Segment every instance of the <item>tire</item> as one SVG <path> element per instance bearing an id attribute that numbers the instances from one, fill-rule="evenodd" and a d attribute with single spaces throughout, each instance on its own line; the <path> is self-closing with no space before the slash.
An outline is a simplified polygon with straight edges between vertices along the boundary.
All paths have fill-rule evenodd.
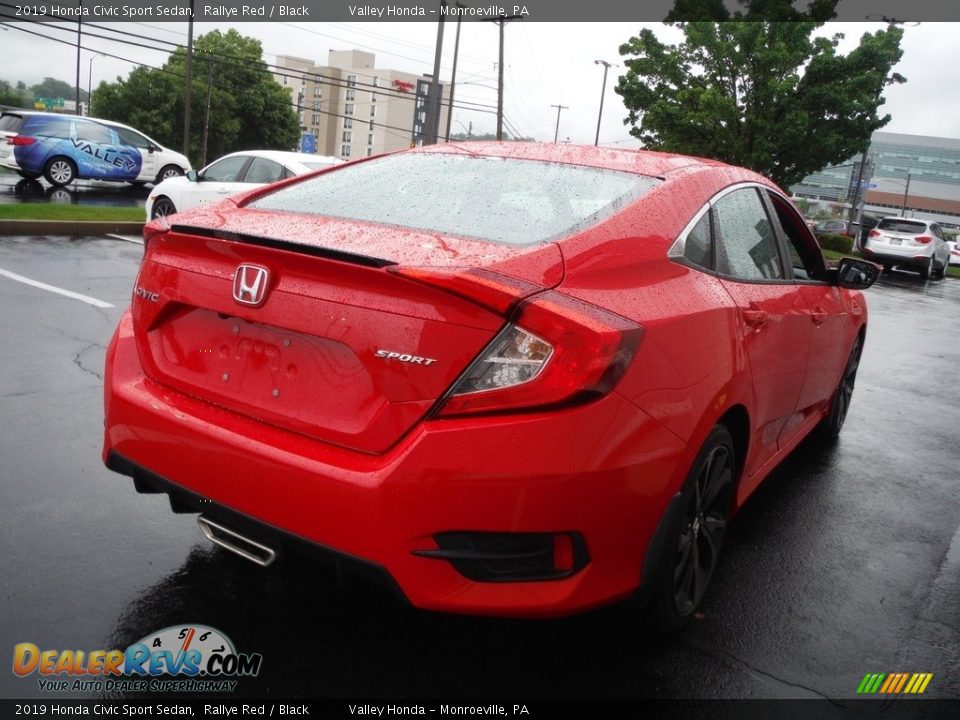
<path id="1" fill-rule="evenodd" d="M 853 346 L 839 383 L 831 399 L 829 412 L 817 428 L 822 438 L 829 441 L 835 440 L 842 429 L 851 402 L 863 346 L 863 334 L 858 334 Z"/>
<path id="2" fill-rule="evenodd" d="M 165 196 L 160 196 L 154 203 L 151 209 L 151 220 L 160 217 L 165 217 L 172 214 L 176 214 L 177 210 L 173 202 Z"/>
<path id="3" fill-rule="evenodd" d="M 949 258 L 947 258 L 941 266 L 937 272 L 937 276 L 940 280 L 946 278 L 948 269 Z"/>
<path id="4" fill-rule="evenodd" d="M 934 259 L 932 255 L 925 264 L 919 270 L 921 279 L 926 280 L 930 278 L 933 273 L 934 269 Z"/>
<path id="5" fill-rule="evenodd" d="M 647 609 L 647 618 L 658 632 L 669 633 L 681 629 L 692 617 L 706 590 L 717 564 L 732 501 L 737 465 L 733 440 L 725 425 L 717 425 L 711 431 L 692 466 L 681 492 L 680 509 L 667 536 L 664 553 L 660 560 L 660 577 Z"/>
<path id="6" fill-rule="evenodd" d="M 155 181 L 155 185 L 158 184 L 164 180 L 173 177 L 181 176 L 185 173 L 179 166 L 173 165 L 167 165 L 162 168 L 158 174 Z"/>
<path id="7" fill-rule="evenodd" d="M 36 180 L 40 177 L 39 173 L 28 172 L 23 170 L 16 170 L 17 174 L 22 178 L 28 180 Z"/>
<path id="8" fill-rule="evenodd" d="M 71 159 L 60 156 L 49 159 L 44 168 L 44 176 L 50 184 L 57 186 L 64 186 L 69 184 L 75 180 L 77 171 L 75 165 Z"/>

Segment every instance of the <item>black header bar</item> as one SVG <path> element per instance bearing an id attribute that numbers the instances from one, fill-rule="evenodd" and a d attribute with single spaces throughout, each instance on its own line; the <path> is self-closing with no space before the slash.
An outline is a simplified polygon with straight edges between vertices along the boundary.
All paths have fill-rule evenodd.
<path id="1" fill-rule="evenodd" d="M 443 10 L 439 0 L 379 2 L 362 2 L 355 0 L 40 0 L 34 1 L 2 0 L 0 7 L 2 22 L 49 20 L 99 22 L 185 22 L 191 17 L 198 22 L 436 22 L 443 11 L 446 20 L 480 21 L 509 15 L 536 22 L 662 22 L 672 12 L 683 14 L 682 20 L 714 20 L 708 13 L 714 4 L 672 0 L 517 0 L 489 3 L 480 0 L 448 2 Z M 916 0 L 906 3 L 901 0 L 838 0 L 834 20 L 860 22 L 870 20 L 880 22 L 960 21 L 960 4 L 952 0 Z M 810 3 L 806 0 L 794 0 L 793 9 L 805 13 Z M 730 0 L 724 5 L 734 12 L 744 8 L 737 0 Z"/>

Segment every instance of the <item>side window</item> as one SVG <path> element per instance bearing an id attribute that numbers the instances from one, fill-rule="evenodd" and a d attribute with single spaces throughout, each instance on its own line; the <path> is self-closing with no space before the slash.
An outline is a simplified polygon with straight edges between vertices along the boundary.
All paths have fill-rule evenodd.
<path id="1" fill-rule="evenodd" d="M 265 158 L 255 157 L 248 168 L 244 177 L 243 182 L 252 183 L 269 183 L 274 182 L 280 179 L 284 176 L 284 168 L 276 162 Z"/>
<path id="2" fill-rule="evenodd" d="M 78 138 L 84 140 L 99 144 L 114 144 L 113 135 L 109 128 L 98 123 L 86 121 L 78 121 L 76 124 Z"/>
<path id="3" fill-rule="evenodd" d="M 209 166 L 204 172 L 202 176 L 204 180 L 208 181 L 225 182 L 236 182 L 239 173 L 248 160 L 248 156 L 234 156 L 222 159 Z"/>
<path id="4" fill-rule="evenodd" d="M 122 145 L 127 145 L 146 150 L 151 144 L 146 137 L 134 131 L 124 128 L 115 128 Z"/>
<path id="5" fill-rule="evenodd" d="M 716 266 L 719 273 L 735 278 L 747 280 L 777 280 L 785 277 L 774 230 L 756 188 L 746 188 L 729 193 L 716 202 L 715 209 L 717 222 L 716 233 Z"/>
<path id="6" fill-rule="evenodd" d="M 708 210 L 687 235 L 684 245 L 684 258 L 693 264 L 708 270 L 712 270 L 713 266 L 710 220 L 711 214 Z"/>
<path id="7" fill-rule="evenodd" d="M 802 219 L 789 202 L 775 193 L 768 192 L 767 195 L 775 211 L 774 223 L 782 230 L 789 253 L 794 277 L 799 280 L 826 280 L 826 268 L 820 248 L 813 240 Z"/>

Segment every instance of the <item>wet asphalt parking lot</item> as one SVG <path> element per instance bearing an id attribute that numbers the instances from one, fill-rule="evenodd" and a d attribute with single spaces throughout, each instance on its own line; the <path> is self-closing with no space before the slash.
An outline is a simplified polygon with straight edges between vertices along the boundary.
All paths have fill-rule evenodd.
<path id="1" fill-rule="evenodd" d="M 960 280 L 922 281 L 913 273 L 886 275 L 867 293 L 871 317 L 856 393 L 840 442 L 828 448 L 807 441 L 766 481 L 731 526 L 724 555 L 698 618 L 678 636 L 661 639 L 642 629 L 628 605 L 561 620 L 519 621 L 447 616 L 411 610 L 381 588 L 301 559 L 264 571 L 207 543 L 191 515 L 173 515 L 164 495 L 137 495 L 129 479 L 105 470 L 100 461 L 104 348 L 129 297 L 143 247 L 117 238 L 0 237 L 0 698 L 40 697 L 36 675 L 20 679 L 9 670 L 14 644 L 29 641 L 41 648 L 120 649 L 159 629 L 192 622 L 223 630 L 240 651 L 263 653 L 261 674 L 241 681 L 232 697 L 310 697 L 851 698 L 867 672 L 933 672 L 927 697 L 960 698 Z M 84 301 L 10 278 L 10 273 L 87 296 Z"/>
<path id="2" fill-rule="evenodd" d="M 115 207 L 142 207 L 153 185 L 137 186 L 126 183 L 109 182 L 94 180 L 80 180 L 63 187 L 53 186 L 43 179 L 27 180 L 4 168 L 0 168 L 0 204 L 40 203 L 71 204 L 95 206 L 99 205 Z"/>

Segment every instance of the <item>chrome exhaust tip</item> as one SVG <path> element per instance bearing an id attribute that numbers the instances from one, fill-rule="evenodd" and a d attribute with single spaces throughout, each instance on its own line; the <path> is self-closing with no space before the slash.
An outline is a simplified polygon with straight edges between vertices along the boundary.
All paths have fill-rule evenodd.
<path id="1" fill-rule="evenodd" d="M 262 567 L 268 567 L 276 558 L 277 554 L 275 550 L 259 543 L 202 515 L 197 518 L 198 524 L 207 539 L 223 548 L 236 554 Z"/>

